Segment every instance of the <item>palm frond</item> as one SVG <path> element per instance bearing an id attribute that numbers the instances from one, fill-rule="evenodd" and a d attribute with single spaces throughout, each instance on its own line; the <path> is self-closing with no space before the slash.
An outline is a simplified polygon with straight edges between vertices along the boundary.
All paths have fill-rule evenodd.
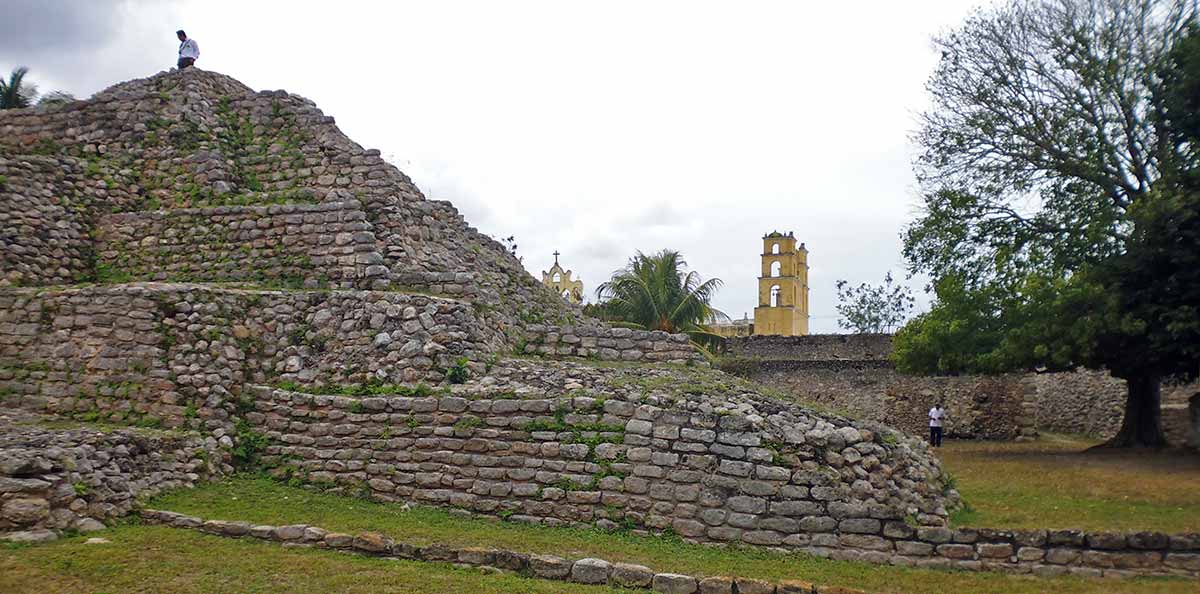
<path id="1" fill-rule="evenodd" d="M 0 109 L 15 109 L 29 107 L 32 103 L 37 94 L 35 85 L 25 84 L 24 79 L 28 71 L 27 67 L 21 66 L 14 69 L 11 73 L 8 81 L 0 80 Z"/>
<path id="2" fill-rule="evenodd" d="M 686 271 L 687 262 L 679 252 L 665 249 L 650 255 L 638 251 L 630 259 L 625 267 L 614 272 L 612 278 L 598 287 L 596 291 L 597 298 L 603 305 L 604 312 L 614 319 L 636 324 L 651 330 L 661 330 L 675 333 L 700 328 L 703 324 L 729 317 L 711 306 L 711 300 L 722 285 L 719 279 L 704 280 L 696 271 Z"/>

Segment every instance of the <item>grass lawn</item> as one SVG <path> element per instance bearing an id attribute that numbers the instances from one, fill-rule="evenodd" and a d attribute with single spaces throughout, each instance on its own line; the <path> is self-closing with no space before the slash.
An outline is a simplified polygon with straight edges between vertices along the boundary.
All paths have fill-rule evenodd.
<path id="1" fill-rule="evenodd" d="M 827 585 L 855 587 L 874 592 L 917 593 L 932 592 L 1030 594 L 1053 591 L 1057 594 L 1108 592 L 1182 594 L 1195 592 L 1195 581 L 1176 579 L 1140 579 L 1125 581 L 1071 578 L 1039 579 L 995 573 L 924 570 L 824 560 L 798 554 L 788 555 L 745 549 L 718 549 L 684 543 L 676 539 L 605 533 L 592 530 L 558 529 L 457 517 L 441 509 L 420 508 L 402 512 L 401 507 L 312 492 L 261 478 L 239 477 L 189 490 L 181 490 L 150 501 L 150 507 L 192 514 L 209 519 L 241 520 L 275 525 L 306 523 L 337 531 L 378 530 L 405 542 L 422 543 L 440 542 L 453 545 L 494 547 L 572 557 L 593 556 L 648 565 L 656 570 L 708 575 L 730 574 L 770 579 L 805 579 Z M 413 592 L 439 592 L 418 589 Z"/>
<path id="2" fill-rule="evenodd" d="M 1200 532 L 1200 455 L 1178 451 L 1084 451 L 1099 442 L 1071 436 L 1047 435 L 1031 443 L 948 441 L 937 453 L 956 480 L 957 488 L 973 510 L 955 515 L 957 525 L 1003 528 L 1075 528 L 1091 530 L 1147 530 L 1169 532 Z"/>
<path id="3" fill-rule="evenodd" d="M 490 575 L 479 570 L 454 568 L 450 565 L 388 560 L 314 549 L 290 548 L 252 539 L 238 540 L 207 535 L 194 531 L 128 524 L 92 535 L 110 539 L 111 544 L 84 544 L 85 537 L 65 539 L 46 545 L 11 548 L 0 547 L 0 592 L 7 594 L 129 593 L 198 594 L 225 593 L 354 594 L 395 593 L 462 594 L 486 594 L 615 593 L 623 590 L 546 581 L 510 575 Z"/>

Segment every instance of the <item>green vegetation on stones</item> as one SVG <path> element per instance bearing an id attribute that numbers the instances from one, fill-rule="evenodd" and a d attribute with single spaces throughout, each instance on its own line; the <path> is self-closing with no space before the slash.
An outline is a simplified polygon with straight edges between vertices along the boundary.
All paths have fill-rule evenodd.
<path id="1" fill-rule="evenodd" d="M 469 361 L 466 357 L 461 357 L 449 368 L 446 374 L 447 381 L 452 384 L 462 384 L 469 380 L 470 372 L 468 365 Z"/>

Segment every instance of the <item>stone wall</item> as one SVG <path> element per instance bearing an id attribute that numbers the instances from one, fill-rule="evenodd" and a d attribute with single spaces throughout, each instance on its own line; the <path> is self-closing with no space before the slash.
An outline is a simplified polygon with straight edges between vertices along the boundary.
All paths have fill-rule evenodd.
<path id="1" fill-rule="evenodd" d="M 220 463 L 221 455 L 216 440 L 152 430 L 121 430 L 104 433 L 89 429 L 50 430 L 34 425 L 16 424 L 0 413 L 0 532 L 22 532 L 10 541 L 45 537 L 38 531 L 72 529 L 85 531 L 103 528 L 102 523 L 131 512 L 140 497 L 152 496 L 164 490 L 193 484 L 231 470 Z"/>
<path id="2" fill-rule="evenodd" d="M 248 381 L 286 380 L 305 383 L 442 381 L 446 370 L 464 357 L 478 370 L 502 342 L 475 322 L 471 305 L 430 296 L 368 291 L 296 292 L 209 289 L 201 286 L 147 284 L 56 290 L 0 289 L 0 387 L 8 404 L 50 410 L 92 420 L 135 422 L 210 429 L 227 428 L 241 385 Z"/>
<path id="3" fill-rule="evenodd" d="M 936 402 L 943 402 L 947 410 L 945 430 L 947 436 L 956 438 L 1009 440 L 1035 435 L 1033 424 L 1033 390 L 1018 376 L 989 377 L 985 376 L 910 376 L 899 373 L 883 362 L 761 360 L 743 364 L 748 377 L 761 383 L 788 391 L 804 401 L 855 417 L 884 423 L 915 435 L 928 434 L 928 411 Z"/>
<path id="4" fill-rule="evenodd" d="M 1031 374 L 1028 380 L 1035 386 L 1038 396 L 1036 414 L 1038 426 L 1050 431 L 1077 434 L 1092 435 L 1105 438 L 1115 435 L 1122 421 L 1127 390 L 1124 381 L 1113 377 L 1104 371 L 1080 370 L 1071 374 L 1057 373 Z"/>
<path id="5" fill-rule="evenodd" d="M 954 494 L 943 489 L 940 469 L 925 454 L 925 444 L 880 426 L 855 424 L 846 419 L 816 416 L 797 407 L 760 399 L 744 386 L 697 387 L 696 378 L 678 370 L 605 370 L 574 364 L 555 366 L 502 363 L 480 382 L 434 393 L 365 397 L 314 395 L 265 386 L 253 388 L 255 408 L 245 419 L 272 441 L 263 462 L 276 468 L 273 473 L 387 501 L 415 501 L 547 525 L 591 525 L 673 531 L 697 541 L 778 546 L 821 552 L 840 548 L 893 550 L 890 534 L 905 524 L 943 526 Z M 656 385 L 670 386 L 671 394 L 642 391 Z"/>
<path id="6" fill-rule="evenodd" d="M 97 232 L 98 264 L 108 277 L 126 280 L 162 280 L 195 282 L 252 281 L 310 286 L 370 288 L 377 284 L 387 289 L 388 277 L 372 226 L 356 200 L 315 205 L 292 204 L 251 207 L 220 207 L 117 214 L 100 217 Z"/>
<path id="7" fill-rule="evenodd" d="M 815 335 L 800 337 L 760 336 L 727 340 L 727 350 L 733 355 L 721 364 L 727 370 L 787 391 L 806 401 L 854 416 L 890 424 L 916 435 L 927 432 L 927 411 L 937 400 L 944 400 L 948 410 L 947 436 L 967 438 L 1006 439 L 1033 437 L 1037 430 L 1087 435 L 1105 439 L 1117 434 L 1123 417 L 1126 390 L 1124 381 L 1101 371 L 1083 369 L 1067 372 L 1010 374 L 995 376 L 922 376 L 897 373 L 890 361 L 891 343 L 890 335 Z M 1183 446 L 1200 439 L 1190 415 L 1189 399 L 1200 392 L 1200 383 L 1167 383 L 1163 387 L 1163 425 L 1170 443 Z"/>
<path id="8" fill-rule="evenodd" d="M 412 501 L 541 525 L 672 530 L 691 542 L 737 543 L 787 548 L 834 558 L 925 567 L 1029 571 L 1044 575 L 1200 575 L 1200 539 L 1193 535 L 1086 533 L 1079 531 L 1021 531 L 944 527 L 941 513 L 899 493 L 921 491 L 929 471 L 908 458 L 924 444 L 877 426 L 808 420 L 800 410 L 715 395 L 688 394 L 686 403 L 639 396 L 639 390 L 621 390 L 646 372 L 628 370 L 620 377 L 603 379 L 577 365 L 565 364 L 555 374 L 542 369 L 543 377 L 522 376 L 520 389 L 504 379 L 523 372 L 503 366 L 479 384 L 419 395 L 321 396 L 262 386 L 253 388 L 256 409 L 245 417 L 272 442 L 264 459 L 274 474 L 384 501 Z M 684 383 L 688 378 L 661 371 L 650 384 Z M 533 386 L 579 386 L 563 396 Z"/>
<path id="9" fill-rule="evenodd" d="M 1082 369 L 1069 373 L 1030 374 L 1029 379 L 1036 387 L 1038 397 L 1036 413 L 1038 425 L 1048 431 L 1084 434 L 1106 439 L 1115 435 L 1121 427 L 1127 391 L 1125 381 L 1111 376 L 1108 372 Z M 1170 443 L 1178 445 L 1190 445 L 1200 437 L 1200 430 L 1191 422 L 1190 399 L 1200 393 L 1200 382 L 1180 382 L 1167 380 L 1162 387 L 1162 415 L 1164 431 Z"/>
<path id="10" fill-rule="evenodd" d="M 82 200 L 73 183 L 81 171 L 77 163 L 59 161 L 48 157 L 32 156 L 19 159 L 9 159 L 0 155 L 0 254 L 0 286 L 15 284 L 36 285 L 73 283 L 91 277 L 91 222 L 87 207 L 88 201 Z"/>
<path id="11" fill-rule="evenodd" d="M 892 353 L 891 334 L 827 334 L 823 335 L 791 336 L 754 336 L 733 338 L 726 341 L 727 350 L 737 356 L 764 359 L 783 359 L 797 361 L 887 361 Z"/>
<path id="12" fill-rule="evenodd" d="M 526 328 L 524 336 L 525 342 L 523 353 L 550 357 L 575 357 L 614 361 L 672 362 L 681 363 L 701 360 L 700 355 L 690 344 L 688 335 L 600 326 L 553 326 L 531 325 Z"/>

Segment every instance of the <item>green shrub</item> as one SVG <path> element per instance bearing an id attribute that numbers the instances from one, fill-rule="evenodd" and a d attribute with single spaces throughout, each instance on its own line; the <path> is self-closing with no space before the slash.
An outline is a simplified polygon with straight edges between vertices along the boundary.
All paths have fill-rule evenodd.
<path id="1" fill-rule="evenodd" d="M 470 378 L 470 371 L 468 367 L 468 360 L 465 356 L 457 360 L 454 365 L 450 367 L 446 374 L 446 379 L 452 384 L 463 384 Z"/>
<path id="2" fill-rule="evenodd" d="M 253 430 L 245 420 L 238 420 L 235 425 L 236 433 L 236 444 L 232 451 L 232 455 L 234 466 L 240 469 L 250 469 L 257 466 L 262 453 L 269 444 L 268 438 L 263 434 Z"/>

